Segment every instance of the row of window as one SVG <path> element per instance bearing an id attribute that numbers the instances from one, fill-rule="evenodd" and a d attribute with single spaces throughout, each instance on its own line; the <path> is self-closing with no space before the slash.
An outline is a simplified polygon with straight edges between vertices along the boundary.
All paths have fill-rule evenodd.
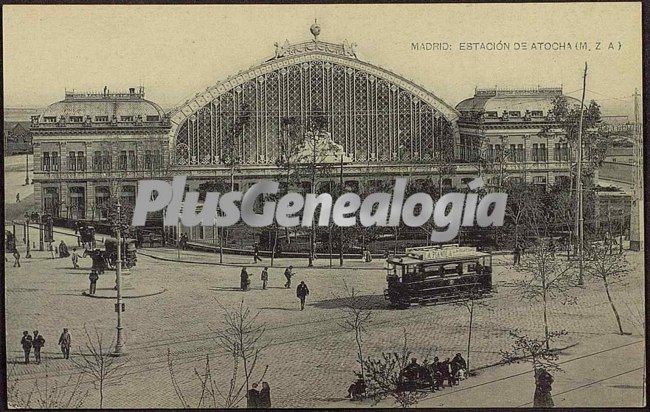
<path id="1" fill-rule="evenodd" d="M 110 152 L 106 151 L 95 151 L 92 158 L 92 171 L 111 171 L 113 166 Z M 121 151 L 117 163 L 118 170 L 126 171 L 131 170 L 138 170 L 138 158 L 135 151 Z M 76 152 L 72 151 L 68 153 L 67 166 L 67 171 L 85 171 L 87 167 L 86 157 L 83 151 Z M 145 150 L 143 158 L 143 167 L 147 170 L 159 169 L 163 164 L 163 159 L 160 150 Z M 43 152 L 42 161 L 42 170 L 46 172 L 60 170 L 60 160 L 58 152 Z"/>
<path id="2" fill-rule="evenodd" d="M 523 144 L 510 144 L 508 148 L 504 148 L 499 144 L 490 144 L 486 146 L 485 159 L 489 161 L 500 161 L 505 158 L 506 161 L 515 162 L 523 162 L 527 160 L 526 152 Z M 532 144 L 531 152 L 531 161 L 536 162 L 544 162 L 548 161 L 548 151 L 545 143 L 539 144 Z M 570 156 L 568 143 L 556 143 L 554 147 L 553 156 L 553 161 L 569 161 Z M 460 146 L 460 157 L 464 160 L 469 160 L 478 159 L 478 148 L 469 144 Z"/>
<path id="3" fill-rule="evenodd" d="M 544 116 L 543 111 L 534 110 L 527 113 L 532 117 L 542 117 Z M 485 112 L 485 117 L 490 118 L 495 118 L 499 117 L 499 115 L 497 111 L 489 111 Z M 509 117 L 522 117 L 522 112 L 520 111 L 508 111 L 506 112 Z"/>
<path id="4" fill-rule="evenodd" d="M 86 201 L 85 188 L 78 186 L 71 186 L 68 191 L 67 208 L 67 217 L 75 219 L 82 219 L 86 218 Z M 43 207 L 44 211 L 54 216 L 60 216 L 60 208 L 61 204 L 57 188 L 44 188 Z M 110 196 L 110 192 L 107 187 L 99 186 L 94 189 L 96 193 L 94 211 L 95 217 L 103 218 L 107 218 L 106 211 L 102 207 L 108 200 Z M 121 191 L 120 200 L 123 205 L 135 206 L 135 186 L 122 186 Z"/>
<path id="5" fill-rule="evenodd" d="M 526 155 L 523 144 L 510 144 L 505 155 L 507 160 L 513 162 L 522 162 L 526 160 Z M 531 155 L 531 160 L 534 162 L 544 162 L 548 161 L 548 151 L 545 143 L 541 143 L 539 144 L 532 144 Z M 553 161 L 569 161 L 569 149 L 567 143 L 556 143 L 553 152 Z M 488 145 L 486 157 L 491 161 L 501 161 L 503 154 L 501 145 L 497 144 L 495 145 Z"/>
<path id="6" fill-rule="evenodd" d="M 83 123 L 85 120 L 88 121 L 92 120 L 90 116 L 69 116 L 67 120 L 71 123 Z M 55 116 L 43 116 L 43 122 L 48 123 L 56 123 L 61 119 L 66 120 L 63 116 L 60 119 Z M 122 122 L 135 122 L 136 117 L 132 115 L 126 115 L 124 116 L 120 116 L 119 121 Z M 100 123 L 104 123 L 109 122 L 109 116 L 95 116 L 94 122 Z M 146 115 L 146 122 L 155 122 L 160 121 L 160 116 L 154 115 Z M 140 122 L 142 120 L 142 116 L 137 116 L 137 118 Z M 117 121 L 116 116 L 113 120 Z"/>

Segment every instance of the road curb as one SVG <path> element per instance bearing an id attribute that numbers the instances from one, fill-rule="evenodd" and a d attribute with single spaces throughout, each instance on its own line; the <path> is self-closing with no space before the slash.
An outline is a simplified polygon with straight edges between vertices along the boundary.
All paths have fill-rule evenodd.
<path id="1" fill-rule="evenodd" d="M 123 295 L 122 298 L 125 299 L 141 298 L 146 297 L 159 295 L 167 291 L 167 290 L 168 289 L 164 288 L 163 289 L 152 293 L 137 295 Z M 82 295 L 86 297 L 98 299 L 116 299 L 116 297 L 114 296 L 109 296 L 91 295 L 86 292 L 88 291 L 82 291 Z"/>
<path id="2" fill-rule="evenodd" d="M 273 266 L 257 264 L 237 263 L 229 263 L 207 262 L 188 260 L 180 260 L 169 258 L 152 255 L 138 250 L 138 254 L 158 260 L 170 262 L 181 263 L 222 266 L 241 267 L 241 266 L 262 268 L 267 267 L 281 267 L 279 266 Z M 325 269 L 329 270 L 338 269 L 367 270 L 386 270 L 381 267 L 371 267 L 363 266 L 359 267 L 349 266 L 311 266 L 313 267 L 292 265 L 293 268 L 308 269 Z"/>

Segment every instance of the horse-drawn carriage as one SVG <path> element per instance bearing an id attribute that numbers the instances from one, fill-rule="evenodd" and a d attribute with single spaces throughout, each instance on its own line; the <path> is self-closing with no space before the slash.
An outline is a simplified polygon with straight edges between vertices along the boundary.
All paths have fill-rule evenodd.
<path id="1" fill-rule="evenodd" d="M 76 228 L 78 233 L 79 245 L 87 249 L 91 249 L 96 247 L 95 234 L 95 227 L 79 221 Z"/>
<path id="2" fill-rule="evenodd" d="M 104 240 L 105 250 L 98 249 L 88 250 L 84 251 L 84 256 L 90 256 L 93 262 L 93 268 L 102 273 L 107 269 L 116 269 L 118 240 L 114 238 L 108 238 Z M 136 248 L 136 239 L 124 239 L 122 243 L 121 253 L 122 265 L 123 268 L 131 268 L 135 266 L 137 261 Z"/>

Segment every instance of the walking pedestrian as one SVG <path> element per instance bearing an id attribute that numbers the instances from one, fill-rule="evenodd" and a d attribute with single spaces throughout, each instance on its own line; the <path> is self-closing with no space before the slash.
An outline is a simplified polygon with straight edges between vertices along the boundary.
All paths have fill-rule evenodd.
<path id="1" fill-rule="evenodd" d="M 45 343 L 45 339 L 41 336 L 43 335 L 39 335 L 38 331 L 34 331 L 33 335 L 33 346 L 35 359 L 37 363 L 41 363 L 41 349 L 44 345 Z"/>
<path id="2" fill-rule="evenodd" d="M 544 407 L 549 408 L 555 406 L 551 395 L 552 386 L 551 386 L 554 380 L 551 374 L 546 371 L 543 367 L 541 367 L 535 370 L 535 375 L 536 387 L 534 395 L 534 400 L 533 407 Z"/>
<path id="3" fill-rule="evenodd" d="M 247 397 L 247 408 L 256 408 L 260 407 L 260 393 L 258 389 L 257 390 L 258 385 L 257 383 L 253 383 L 251 389 L 248 390 Z"/>
<path id="4" fill-rule="evenodd" d="M 262 261 L 262 260 L 259 255 L 259 246 L 256 242 L 253 246 L 254 250 L 254 263 L 257 263 L 257 261 Z"/>
<path id="5" fill-rule="evenodd" d="M 263 290 L 266 290 L 267 288 L 268 276 L 268 267 L 264 267 L 264 268 L 261 273 L 262 286 Z"/>
<path id="6" fill-rule="evenodd" d="M 13 255 L 14 259 L 15 259 L 13 267 L 21 267 L 20 262 L 20 254 L 17 248 L 14 248 Z"/>
<path id="7" fill-rule="evenodd" d="M 48 250 L 49 250 L 51 254 L 51 258 L 56 258 L 56 257 L 55 253 L 59 250 L 55 248 L 53 244 L 54 241 L 50 241 L 48 244 Z"/>
<path id="8" fill-rule="evenodd" d="M 270 385 L 266 382 L 262 382 L 262 389 L 260 390 L 259 397 L 259 406 L 263 408 L 271 408 L 271 406 Z"/>
<path id="9" fill-rule="evenodd" d="M 520 263 L 521 250 L 519 246 L 520 245 L 516 245 L 513 252 L 513 265 L 519 265 Z"/>
<path id="10" fill-rule="evenodd" d="M 67 328 L 64 328 L 62 333 L 60 336 L 58 343 L 60 345 L 61 351 L 64 357 L 64 359 L 69 359 L 70 350 L 71 342 L 71 336 Z"/>
<path id="11" fill-rule="evenodd" d="M 285 288 L 290 288 L 291 286 L 291 278 L 294 274 L 292 270 L 294 266 L 290 266 L 285 269 L 284 275 L 287 280 L 285 284 Z"/>
<path id="12" fill-rule="evenodd" d="M 24 331 L 22 336 L 21 343 L 24 352 L 25 362 L 25 363 L 29 363 L 29 357 L 31 350 L 33 341 L 31 336 L 30 336 L 28 331 Z"/>
<path id="13" fill-rule="evenodd" d="M 20 197 L 20 193 L 17 193 L 16 196 L 16 203 L 20 203 L 21 202 Z"/>
<path id="14" fill-rule="evenodd" d="M 80 268 L 79 267 L 78 262 L 80 256 L 79 255 L 76 248 L 73 248 L 72 250 L 71 259 L 73 264 L 73 268 L 76 269 Z"/>
<path id="15" fill-rule="evenodd" d="M 246 291 L 249 287 L 250 283 L 249 275 L 247 271 L 246 267 L 243 267 L 241 272 L 240 275 L 240 287 L 242 291 Z"/>
<path id="16" fill-rule="evenodd" d="M 297 291 L 296 289 L 297 296 L 300 300 L 301 304 L 301 311 L 304 310 L 305 302 L 306 298 L 309 294 L 309 290 L 307 286 L 304 281 L 300 281 L 302 282 L 297 286 Z"/>
<path id="17" fill-rule="evenodd" d="M 90 283 L 89 288 L 89 294 L 93 296 L 96 292 L 96 284 L 99 277 L 97 270 L 93 268 L 90 273 L 89 278 Z"/>

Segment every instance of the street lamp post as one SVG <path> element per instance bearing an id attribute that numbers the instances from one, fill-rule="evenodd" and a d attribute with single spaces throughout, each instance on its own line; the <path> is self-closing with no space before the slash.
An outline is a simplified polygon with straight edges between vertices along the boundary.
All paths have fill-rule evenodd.
<path id="1" fill-rule="evenodd" d="M 30 184 L 29 175 L 29 154 L 26 154 L 26 170 L 25 185 L 29 185 Z"/>
<path id="2" fill-rule="evenodd" d="M 122 332 L 123 328 L 122 319 L 122 294 L 121 285 L 122 257 L 121 213 L 121 203 L 118 195 L 116 207 L 117 213 L 115 234 L 118 242 L 117 248 L 116 269 L 116 277 L 117 299 L 116 309 L 117 313 L 117 334 L 116 343 L 114 351 L 114 356 L 120 356 L 124 354 L 124 345 Z"/>
<path id="3" fill-rule="evenodd" d="M 28 214 L 25 215 L 26 221 L 26 254 L 25 258 L 30 258 L 32 257 L 30 251 L 31 251 L 30 244 L 29 234 L 30 224 L 30 218 Z"/>

